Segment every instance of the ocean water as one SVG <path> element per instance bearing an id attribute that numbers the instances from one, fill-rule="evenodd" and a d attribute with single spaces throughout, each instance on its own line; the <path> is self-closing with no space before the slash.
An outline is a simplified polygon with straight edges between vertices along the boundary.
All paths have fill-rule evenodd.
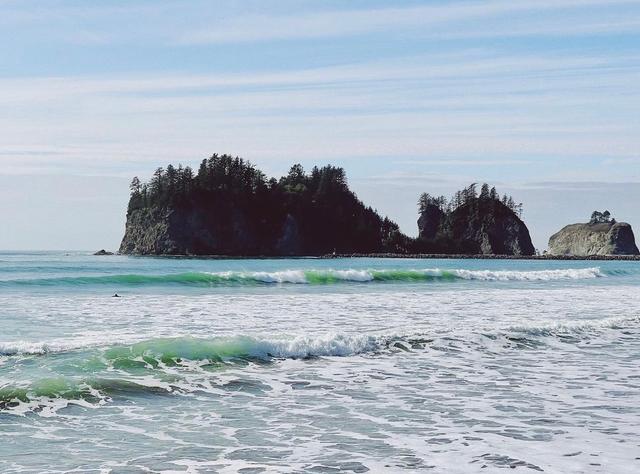
<path id="1" fill-rule="evenodd" d="M 76 252 L 0 253 L 0 472 L 318 472 L 500 472 L 507 468 L 525 472 L 640 473 L 640 262 L 365 259 L 215 260 L 97 256 Z"/>

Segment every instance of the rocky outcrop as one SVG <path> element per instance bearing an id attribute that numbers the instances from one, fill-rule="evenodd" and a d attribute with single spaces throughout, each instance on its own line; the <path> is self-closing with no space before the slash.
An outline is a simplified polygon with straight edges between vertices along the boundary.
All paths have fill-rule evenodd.
<path id="1" fill-rule="evenodd" d="M 627 223 L 621 222 L 602 222 L 598 223 L 579 223 L 566 226 L 550 237 L 548 253 L 552 255 L 567 255 L 580 256 L 603 255 L 638 255 L 639 253 L 631 226 Z"/>
<path id="2" fill-rule="evenodd" d="M 93 254 L 93 255 L 98 256 L 105 256 L 114 255 L 114 253 L 109 251 L 104 250 L 106 249 L 101 249 Z"/>
<path id="3" fill-rule="evenodd" d="M 488 255 L 533 255 L 535 251 L 527 227 L 514 211 L 498 200 L 490 199 L 474 198 L 446 214 L 435 206 L 429 206 L 418 221 L 419 235 L 417 249 L 422 252 L 467 254 Z M 434 209 L 440 210 L 439 215 Z"/>

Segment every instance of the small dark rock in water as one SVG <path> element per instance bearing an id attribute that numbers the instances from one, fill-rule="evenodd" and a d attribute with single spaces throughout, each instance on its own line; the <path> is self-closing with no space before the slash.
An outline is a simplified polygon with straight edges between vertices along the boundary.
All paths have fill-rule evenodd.
<path id="1" fill-rule="evenodd" d="M 102 256 L 110 255 L 114 255 L 114 253 L 109 251 L 104 250 L 106 249 L 101 249 L 93 254 L 93 255 Z"/>

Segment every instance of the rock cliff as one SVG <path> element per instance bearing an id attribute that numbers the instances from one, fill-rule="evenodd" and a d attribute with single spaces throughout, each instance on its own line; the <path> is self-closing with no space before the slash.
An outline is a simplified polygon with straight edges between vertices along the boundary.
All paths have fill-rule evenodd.
<path id="1" fill-rule="evenodd" d="M 533 255 L 535 251 L 526 225 L 513 210 L 497 199 L 473 197 L 449 212 L 436 212 L 437 206 L 427 206 L 418 221 L 420 248 L 423 252 L 495 255 Z"/>
<path id="2" fill-rule="evenodd" d="M 593 255 L 638 255 L 639 251 L 636 245 L 632 228 L 628 223 L 620 222 L 597 222 L 595 223 L 581 223 L 568 225 L 552 236 L 549 241 L 549 254 L 558 255 L 588 256 Z"/>

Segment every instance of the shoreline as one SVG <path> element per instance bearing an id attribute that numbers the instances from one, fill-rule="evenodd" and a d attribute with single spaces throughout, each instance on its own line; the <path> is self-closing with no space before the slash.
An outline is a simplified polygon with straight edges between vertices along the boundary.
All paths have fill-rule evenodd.
<path id="1" fill-rule="evenodd" d="M 300 256 L 245 255 L 186 255 L 174 254 L 160 255 L 126 254 L 115 253 L 114 255 L 135 257 L 156 258 L 232 260 L 243 260 L 254 259 L 258 260 L 281 259 L 336 259 L 359 258 L 414 259 L 436 259 L 503 260 L 531 260 L 580 261 L 640 261 L 640 255 L 596 255 L 584 256 L 562 255 L 527 255 L 459 254 L 421 254 L 385 253 L 353 253 Z M 99 256 L 109 256 L 103 254 Z"/>
<path id="2" fill-rule="evenodd" d="M 355 253 L 353 254 L 341 254 L 333 255 L 331 254 L 318 257 L 323 259 L 342 258 L 387 258 L 432 259 L 466 259 L 489 260 L 561 260 L 606 261 L 640 261 L 640 255 L 593 255 L 585 256 L 563 255 L 510 255 L 478 254 L 474 255 L 462 254 L 415 254 L 377 253 L 365 254 Z"/>

